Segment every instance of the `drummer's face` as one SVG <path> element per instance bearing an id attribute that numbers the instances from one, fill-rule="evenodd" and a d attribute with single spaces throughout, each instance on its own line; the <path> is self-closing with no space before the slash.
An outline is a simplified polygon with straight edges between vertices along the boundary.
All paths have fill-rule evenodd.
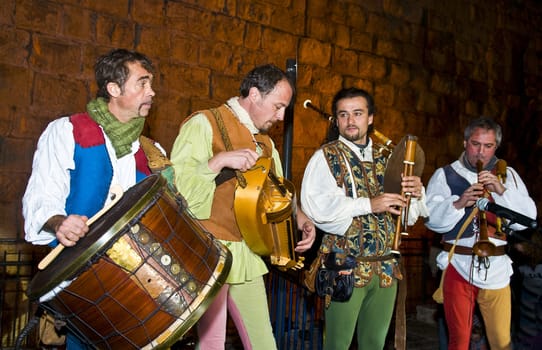
<path id="1" fill-rule="evenodd" d="M 373 115 L 368 114 L 367 98 L 360 96 L 356 96 L 358 97 L 346 98 L 337 101 L 337 124 L 340 135 L 348 140 L 357 144 L 367 144 L 367 132 L 369 127 L 373 122 Z"/>

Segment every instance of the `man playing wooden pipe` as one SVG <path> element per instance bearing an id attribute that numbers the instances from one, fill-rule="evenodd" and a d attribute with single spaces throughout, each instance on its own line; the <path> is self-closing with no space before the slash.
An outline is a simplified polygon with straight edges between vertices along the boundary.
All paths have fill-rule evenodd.
<path id="1" fill-rule="evenodd" d="M 347 254 L 355 256 L 356 264 L 353 269 L 354 285 L 351 297 L 345 301 L 331 300 L 325 312 L 326 325 L 324 339 L 324 350 L 349 350 L 353 335 L 357 332 L 357 344 L 360 349 L 383 349 L 394 309 L 398 285 L 397 280 L 403 278 L 399 268 L 397 258 L 392 252 L 395 229 L 392 214 L 400 215 L 407 202 L 406 196 L 396 193 L 384 193 L 383 181 L 388 158 L 378 152 L 368 134 L 374 118 L 375 108 L 373 97 L 366 91 L 358 88 L 347 88 L 339 91 L 333 99 L 333 117 L 331 128 L 337 131 L 336 139 L 322 146 L 311 158 L 305 170 L 301 193 L 301 200 L 304 212 L 315 222 L 316 226 L 325 232 L 320 249 L 322 253 L 335 253 L 343 256 Z M 412 202 L 409 213 L 409 223 L 413 223 L 420 215 L 425 216 L 427 210 L 423 204 L 423 187 L 419 176 L 403 176 L 400 185 L 403 190 L 412 194 Z"/>
<path id="2" fill-rule="evenodd" d="M 469 348 L 474 306 L 478 303 L 484 322 L 487 336 L 491 350 L 511 348 L 510 330 L 511 324 L 511 297 L 509 284 L 512 273 L 512 262 L 505 252 L 506 243 L 505 234 L 493 238 L 491 233 L 496 231 L 490 223 L 498 221 L 493 220 L 489 212 L 483 214 L 487 219 L 487 225 L 483 225 L 483 216 L 477 215 L 476 201 L 485 196 L 491 201 L 532 218 L 536 217 L 536 206 L 520 177 L 514 169 L 504 166 L 503 174 L 497 174 L 496 169 L 502 160 L 497 159 L 495 153 L 502 140 L 502 129 L 493 119 L 482 117 L 472 121 L 464 131 L 464 151 L 457 161 L 436 170 L 429 182 L 427 189 L 427 203 L 430 213 L 426 226 L 430 229 L 443 235 L 444 251 L 437 256 L 437 265 L 442 269 L 446 269 L 443 281 L 444 309 L 449 335 L 448 349 L 453 350 L 458 349 L 465 350 Z M 490 246 L 494 245 L 490 256 L 477 256 L 474 249 L 481 234 L 488 234 L 486 245 Z M 523 229 L 522 225 L 514 224 L 511 229 Z M 449 252 L 453 248 L 453 254 L 449 263 Z M 508 179 L 504 184 L 499 177 Z M 477 169 L 478 161 L 481 168 Z M 488 232 L 484 232 L 486 226 Z"/>

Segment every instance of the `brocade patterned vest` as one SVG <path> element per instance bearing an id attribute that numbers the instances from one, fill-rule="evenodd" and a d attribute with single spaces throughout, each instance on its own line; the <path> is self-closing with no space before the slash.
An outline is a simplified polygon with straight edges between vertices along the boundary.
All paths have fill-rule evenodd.
<path id="1" fill-rule="evenodd" d="M 354 217 L 350 226 L 343 237 L 329 233 L 324 235 L 322 242 L 321 250 L 325 253 L 330 251 L 357 256 L 357 265 L 354 271 L 355 277 L 355 287 L 361 287 L 367 285 L 375 274 L 380 278 L 380 287 L 390 287 L 393 282 L 393 278 L 402 279 L 402 275 L 398 266 L 397 260 L 391 254 L 391 249 L 395 233 L 395 226 L 391 214 L 387 213 L 370 214 Z M 373 162 L 361 161 L 353 151 L 341 141 L 337 140 L 324 145 L 322 149 L 331 171 L 337 182 L 338 187 L 344 187 L 347 196 L 353 197 L 352 188 L 352 178 L 357 197 L 371 198 L 384 193 L 383 182 L 387 159 L 373 149 Z M 351 172 L 345 164 L 345 160 L 349 164 Z"/>

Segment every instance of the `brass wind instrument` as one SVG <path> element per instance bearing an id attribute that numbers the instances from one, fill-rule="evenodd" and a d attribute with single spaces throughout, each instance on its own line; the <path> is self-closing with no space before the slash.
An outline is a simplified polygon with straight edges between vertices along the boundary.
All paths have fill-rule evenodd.
<path id="1" fill-rule="evenodd" d="M 397 217 L 395 234 L 391 252 L 395 254 L 400 254 L 399 249 L 401 235 L 408 235 L 407 229 L 408 223 L 408 216 L 411 198 L 411 193 L 401 190 L 401 195 L 406 197 L 406 206 L 401 208 L 401 212 Z M 403 176 L 412 176 L 414 173 L 414 168 L 416 156 L 417 137 L 412 135 L 406 135 L 406 141 L 405 154 L 403 162 Z"/>
<path id="2" fill-rule="evenodd" d="M 387 137 L 381 133 L 373 127 L 373 132 L 374 136 L 378 138 L 382 143 L 375 142 L 375 146 L 378 152 L 384 156 L 389 157 L 392 153 L 395 147 L 395 144 Z"/>
<path id="3" fill-rule="evenodd" d="M 495 253 L 496 247 L 494 243 L 489 240 L 488 235 L 487 220 L 485 211 L 480 210 L 478 214 L 479 234 L 479 238 L 472 248 L 474 254 L 480 257 L 484 257 L 493 256 Z M 483 169 L 483 162 L 479 159 L 476 164 L 478 175 Z M 484 189 L 484 197 L 487 197 L 489 193 Z"/>

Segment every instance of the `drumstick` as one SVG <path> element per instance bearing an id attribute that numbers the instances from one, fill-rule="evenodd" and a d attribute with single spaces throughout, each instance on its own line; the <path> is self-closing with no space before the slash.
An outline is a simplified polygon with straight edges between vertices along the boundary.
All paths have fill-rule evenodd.
<path id="1" fill-rule="evenodd" d="M 110 190 L 110 195 L 111 201 L 93 216 L 85 223 L 89 226 L 92 224 L 112 207 L 119 201 L 123 194 L 123 191 L 121 186 L 117 184 L 113 184 Z M 62 251 L 66 246 L 59 244 L 43 258 L 38 265 L 38 269 L 41 270 L 45 269 Z"/>

